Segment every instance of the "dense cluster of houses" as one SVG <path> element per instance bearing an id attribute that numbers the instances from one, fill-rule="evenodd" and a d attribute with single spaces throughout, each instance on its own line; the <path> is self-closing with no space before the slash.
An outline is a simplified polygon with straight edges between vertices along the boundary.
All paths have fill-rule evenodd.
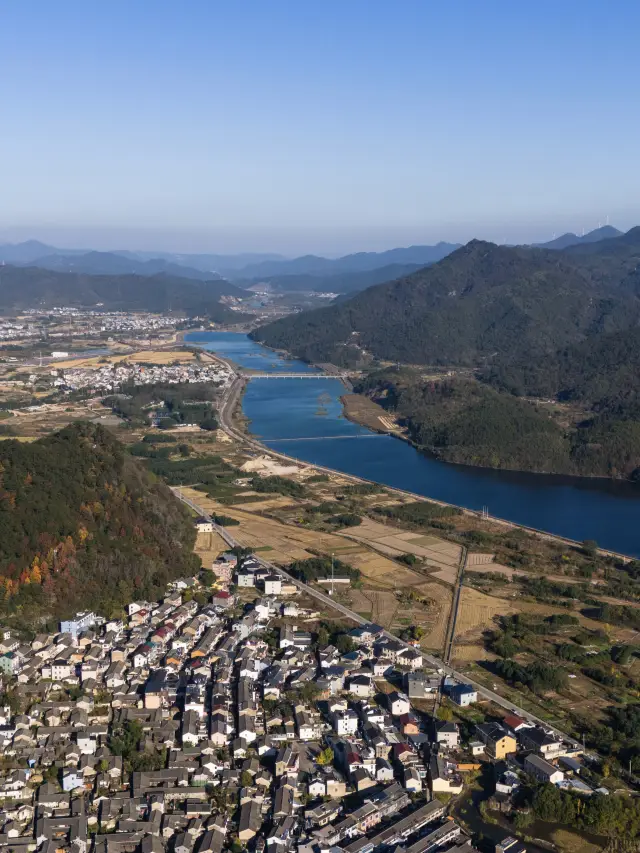
<path id="1" fill-rule="evenodd" d="M 67 307 L 55 307 L 44 309 L 29 309 L 23 313 L 29 317 L 53 317 L 62 322 L 68 321 L 73 323 L 73 336 L 109 332 L 118 332 L 147 333 L 175 327 L 176 321 L 173 317 L 143 312 L 127 312 L 90 310 Z M 55 333 L 50 335 L 55 338 Z"/>
<path id="2" fill-rule="evenodd" d="M 49 853 L 220 853 L 225 849 L 277 853 L 393 853 L 474 852 L 474 846 L 437 796 L 462 792 L 465 773 L 479 767 L 478 756 L 497 761 L 524 753 L 524 771 L 554 783 L 566 780 L 553 763 L 570 751 L 548 733 L 515 717 L 477 726 L 477 738 L 462 745 L 459 725 L 419 711 L 420 700 L 440 701 L 443 692 L 461 708 L 478 698 L 472 688 L 424 668 L 420 649 L 389 636 L 381 627 L 369 624 L 344 632 L 351 642 L 320 645 L 308 625 L 320 615 L 299 606 L 296 588 L 249 556 L 239 566 L 234 554 L 225 554 L 214 563 L 215 584 L 203 588 L 196 577 L 174 582 L 161 602 L 130 602 L 123 618 L 105 620 L 87 611 L 61 623 L 59 632 L 21 642 L 8 629 L 1 632 L 0 669 L 8 705 L 0 709 L 0 849 Z"/>
<path id="3" fill-rule="evenodd" d="M 231 380 L 230 370 L 222 363 L 183 363 L 162 365 L 140 364 L 133 362 L 121 362 L 119 363 L 87 368 L 82 367 L 52 370 L 52 384 L 61 390 L 72 391 L 86 388 L 102 392 L 113 391 L 130 384 L 138 386 L 162 383 L 172 384 L 213 382 L 223 386 Z"/>

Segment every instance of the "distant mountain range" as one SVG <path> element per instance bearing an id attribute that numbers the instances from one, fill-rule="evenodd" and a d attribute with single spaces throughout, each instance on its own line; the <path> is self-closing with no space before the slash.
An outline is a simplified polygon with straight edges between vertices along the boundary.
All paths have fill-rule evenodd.
<path id="1" fill-rule="evenodd" d="M 234 281 L 239 286 L 256 288 L 265 285 L 268 290 L 279 293 L 294 292 L 330 292 L 340 294 L 351 294 L 365 289 L 371 286 L 407 275 L 425 265 L 419 264 L 391 264 L 380 268 L 359 272 L 343 273 L 332 275 L 314 275 L 307 273 L 269 276 L 263 279 L 238 279 Z"/>
<path id="2" fill-rule="evenodd" d="M 108 310 L 136 310 L 162 313 L 170 310 L 211 317 L 214 322 L 233 323 L 240 322 L 247 317 L 221 303 L 221 297 L 238 293 L 247 294 L 224 280 L 202 281 L 162 274 L 154 275 L 91 275 L 47 270 L 33 266 L 23 267 L 5 265 L 0 268 L 0 310 L 6 311 L 40 307 L 67 306 L 90 307 L 100 306 Z"/>
<path id="3" fill-rule="evenodd" d="M 132 259 L 116 253 L 94 251 L 84 254 L 74 255 L 50 254 L 28 264 L 41 268 L 59 271 L 104 275 L 116 275 L 133 274 L 147 276 L 164 274 L 205 281 L 210 280 L 222 280 L 222 276 L 215 272 L 206 272 L 195 268 L 184 266 L 159 258 L 144 261 Z M 233 289 L 239 293 L 238 288 Z"/>
<path id="4" fill-rule="evenodd" d="M 240 271 L 243 278 L 263 279 L 275 276 L 294 275 L 330 276 L 369 271 L 391 265 L 411 265 L 424 266 L 442 259 L 460 245 L 441 242 L 434 246 L 414 246 L 406 248 L 398 248 L 378 253 L 374 252 L 362 252 L 333 259 L 312 255 L 308 255 L 290 260 L 268 261 L 248 265 Z"/>
<path id="5" fill-rule="evenodd" d="M 267 284 L 275 292 L 291 292 L 328 291 L 342 294 L 353 293 L 384 281 L 404 276 L 421 267 L 436 263 L 460 247 L 460 244 L 443 242 L 433 245 L 419 245 L 379 252 L 360 252 L 334 259 L 313 255 L 289 259 L 277 254 L 260 253 L 235 255 L 116 251 L 105 252 L 59 249 L 31 239 L 23 243 L 0 245 L 0 261 L 17 265 L 30 265 L 58 271 L 105 275 L 130 274 L 152 276 L 160 273 L 198 280 L 231 279 L 240 287 L 251 287 L 257 284 Z M 575 245 L 585 245 L 620 236 L 621 232 L 609 225 L 580 237 L 574 234 L 565 234 L 548 243 L 540 244 L 539 248 L 562 249 Z"/>
<path id="6" fill-rule="evenodd" d="M 576 245 L 595 243 L 620 236 L 624 233 L 614 227 L 606 225 L 580 236 L 570 232 L 564 234 L 546 243 L 532 244 L 539 248 L 555 249 L 560 250 Z"/>

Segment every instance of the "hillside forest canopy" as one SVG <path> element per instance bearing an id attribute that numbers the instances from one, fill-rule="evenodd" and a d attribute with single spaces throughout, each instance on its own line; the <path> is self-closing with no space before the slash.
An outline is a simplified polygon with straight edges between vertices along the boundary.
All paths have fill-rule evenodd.
<path id="1" fill-rule="evenodd" d="M 192 552 L 196 534 L 189 514 L 165 485 L 153 478 L 103 426 L 79 422 L 30 444 L 6 439 L 0 446 L 0 608 L 4 622 L 31 630 L 84 609 L 91 609 L 109 617 L 134 598 L 158 598 L 172 579 L 192 575 L 200 568 L 200 561 Z"/>

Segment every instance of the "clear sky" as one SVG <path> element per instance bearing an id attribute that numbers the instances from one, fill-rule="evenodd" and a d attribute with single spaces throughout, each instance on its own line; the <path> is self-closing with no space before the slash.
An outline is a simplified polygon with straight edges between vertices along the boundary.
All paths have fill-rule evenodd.
<path id="1" fill-rule="evenodd" d="M 606 219 L 624 229 L 640 222 L 640 4 L 635 0 L 291 0 L 5 0 L 0 5 L 0 240 L 36 237 L 67 246 L 208 251 L 340 252 L 479 237 L 500 241 L 550 238 L 554 232 L 594 228 Z"/>

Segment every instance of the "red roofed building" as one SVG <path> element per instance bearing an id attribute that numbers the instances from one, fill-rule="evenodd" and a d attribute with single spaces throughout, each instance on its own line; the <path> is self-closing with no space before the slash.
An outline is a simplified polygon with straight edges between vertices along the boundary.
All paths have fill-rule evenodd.
<path id="1" fill-rule="evenodd" d="M 521 717 L 514 714 L 505 716 L 502 724 L 515 733 L 521 730 L 521 729 L 531 727 L 531 724 Z"/>

